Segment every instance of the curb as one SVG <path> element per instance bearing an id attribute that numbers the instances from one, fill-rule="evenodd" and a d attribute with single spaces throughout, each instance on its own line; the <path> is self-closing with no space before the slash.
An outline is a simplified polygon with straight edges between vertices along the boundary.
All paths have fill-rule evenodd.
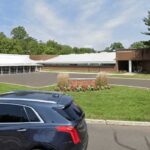
<path id="1" fill-rule="evenodd" d="M 143 127 L 141 126 L 146 127 L 150 127 L 150 122 L 145 122 L 131 121 L 126 121 L 112 120 L 104 120 L 90 119 L 86 119 L 86 121 L 88 124 L 92 124 L 107 125 L 112 125 L 127 126 L 140 126 Z"/>
<path id="2" fill-rule="evenodd" d="M 39 86 L 33 86 L 20 84 L 15 83 L 17 84 L 13 83 L 3 82 L 0 82 L 0 83 L 10 85 L 19 86 L 31 88 L 35 88 L 36 89 L 50 87 L 56 85 L 56 83 L 50 84 L 52 85 Z"/>

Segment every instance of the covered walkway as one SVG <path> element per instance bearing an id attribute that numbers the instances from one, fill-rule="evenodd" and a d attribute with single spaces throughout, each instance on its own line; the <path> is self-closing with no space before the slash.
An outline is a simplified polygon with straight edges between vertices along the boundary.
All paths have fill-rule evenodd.
<path id="1" fill-rule="evenodd" d="M 37 62 L 30 59 L 29 55 L 24 55 L 8 54 L 0 54 L 0 72 L 1 76 L 3 74 L 11 74 L 24 73 L 35 72 L 39 70 L 41 65 L 37 64 Z"/>

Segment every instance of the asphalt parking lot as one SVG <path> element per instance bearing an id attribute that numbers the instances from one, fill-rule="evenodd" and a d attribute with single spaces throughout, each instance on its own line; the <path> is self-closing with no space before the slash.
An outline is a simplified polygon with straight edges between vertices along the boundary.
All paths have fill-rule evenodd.
<path id="1" fill-rule="evenodd" d="M 146 127 L 128 126 L 116 126 L 104 125 L 92 124 L 88 124 L 89 132 L 89 143 L 88 150 L 150 150 L 150 127 Z"/>
<path id="2" fill-rule="evenodd" d="M 0 82 L 10 83 L 17 84 L 25 85 L 30 86 L 37 87 L 48 86 L 56 83 L 57 79 L 57 73 L 42 72 L 39 72 L 35 73 L 29 73 L 23 74 L 5 75 L 0 75 Z M 132 86 L 141 87 L 150 88 L 150 80 L 131 79 L 129 79 L 113 78 L 109 78 L 109 82 L 110 84 L 123 85 Z M 73 78 L 86 78 L 84 79 L 90 78 L 94 78 L 97 76 L 94 74 L 70 74 L 70 77 Z"/>

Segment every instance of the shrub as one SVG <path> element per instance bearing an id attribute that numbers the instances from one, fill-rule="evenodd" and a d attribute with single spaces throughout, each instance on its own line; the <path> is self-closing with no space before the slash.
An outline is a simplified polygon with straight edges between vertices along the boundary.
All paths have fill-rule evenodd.
<path id="1" fill-rule="evenodd" d="M 94 86 L 90 85 L 88 85 L 88 89 L 87 87 L 88 91 L 94 91 L 94 89 L 95 91 Z"/>
<path id="2" fill-rule="evenodd" d="M 77 93 L 78 92 L 84 91 L 83 90 L 82 86 L 77 86 L 76 89 Z"/>
<path id="3" fill-rule="evenodd" d="M 102 86 L 102 88 L 106 86 L 108 86 L 108 80 L 107 76 L 105 72 L 102 72 L 98 73 L 98 74 L 95 81 L 96 87 L 101 88 Z"/>
<path id="4" fill-rule="evenodd" d="M 57 76 L 57 85 L 60 89 L 61 90 L 66 90 L 69 86 L 69 74 L 63 73 L 59 74 Z"/>

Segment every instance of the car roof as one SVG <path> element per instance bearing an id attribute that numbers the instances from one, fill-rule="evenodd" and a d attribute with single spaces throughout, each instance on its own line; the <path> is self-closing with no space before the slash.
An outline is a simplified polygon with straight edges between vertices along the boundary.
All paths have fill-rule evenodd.
<path id="1" fill-rule="evenodd" d="M 1 94 L 0 97 L 7 98 L 17 98 L 30 99 L 34 99 L 49 100 L 53 100 L 51 99 L 55 100 L 54 99 L 56 100 L 56 98 L 61 98 L 59 97 L 63 94 L 56 92 L 41 91 L 35 90 L 19 90 L 17 91 L 13 91 Z"/>
<path id="2" fill-rule="evenodd" d="M 13 91 L 2 94 L 0 94 L 0 101 L 4 100 L 8 102 L 12 102 L 13 100 L 13 102 L 22 103 L 22 102 L 27 103 L 47 103 L 53 105 L 59 104 L 62 105 L 67 105 L 72 102 L 72 98 L 68 96 L 58 92 L 41 91 L 37 90 L 20 90 L 16 91 Z"/>

